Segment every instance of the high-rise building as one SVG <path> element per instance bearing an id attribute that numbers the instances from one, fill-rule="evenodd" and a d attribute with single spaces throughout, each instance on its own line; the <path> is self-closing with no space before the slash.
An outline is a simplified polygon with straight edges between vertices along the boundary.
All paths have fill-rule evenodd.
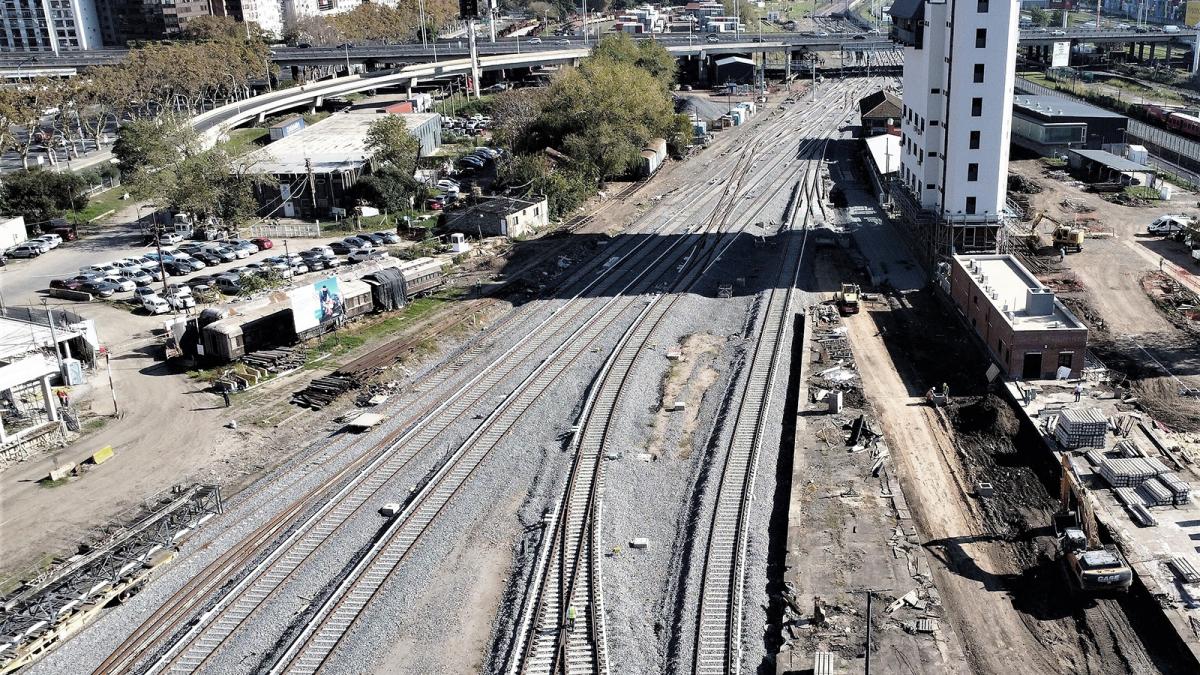
<path id="1" fill-rule="evenodd" d="M 95 0 L 1 0 L 0 5 L 0 52 L 47 52 L 57 54 L 64 51 L 75 51 L 98 48 L 102 45 L 100 27 Z"/>
<path id="2" fill-rule="evenodd" d="M 892 38 L 905 45 L 904 86 L 901 131 L 902 160 L 898 179 L 903 185 L 901 204 L 927 265 L 949 254 L 994 251 L 997 247 L 1006 192 L 1018 26 L 1019 4 L 1008 0 L 895 0 L 891 5 Z"/>
<path id="3" fill-rule="evenodd" d="M 176 0 L 169 2 L 158 0 L 96 0 L 99 14 L 101 32 L 105 45 L 124 46 L 133 41 L 150 41 L 168 39 L 177 36 L 185 30 L 188 21 L 197 17 L 226 14 L 223 0 Z"/>

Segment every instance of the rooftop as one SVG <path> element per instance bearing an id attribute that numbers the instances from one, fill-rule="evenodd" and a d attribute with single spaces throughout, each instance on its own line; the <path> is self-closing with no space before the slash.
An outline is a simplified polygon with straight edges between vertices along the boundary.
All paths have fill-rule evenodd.
<path id="1" fill-rule="evenodd" d="M 1101 164 L 1110 169 L 1121 172 L 1156 172 L 1154 168 L 1150 167 L 1102 150 L 1071 149 L 1070 152 L 1090 161 Z"/>
<path id="2" fill-rule="evenodd" d="M 1014 99 L 1014 108 L 1020 111 L 1024 111 L 1042 117 L 1082 117 L 1105 118 L 1125 118 L 1121 114 L 1100 108 L 1080 101 L 1052 96 L 1036 96 L 1016 95 Z"/>
<path id="3" fill-rule="evenodd" d="M 479 214 L 486 214 L 504 216 L 512 214 L 541 203 L 541 201 L 530 201 L 511 197 L 495 196 L 447 214 L 449 220 Z"/>
<path id="4" fill-rule="evenodd" d="M 880 174 L 896 173 L 900 167 L 901 140 L 898 136 L 891 134 L 883 134 L 865 139 L 866 144 L 872 160 Z"/>
<path id="5" fill-rule="evenodd" d="M 859 100 L 860 116 L 866 118 L 875 118 L 890 117 L 898 120 L 902 114 L 902 100 L 895 93 L 885 90 L 880 90 Z"/>
<path id="6" fill-rule="evenodd" d="M 81 335 L 78 331 L 59 325 L 52 331 L 49 326 L 0 316 L 0 363 L 12 361 L 32 352 L 50 348 L 56 342 L 61 343 Z"/>
<path id="7" fill-rule="evenodd" d="M 307 172 L 306 161 L 310 162 L 313 173 L 327 173 L 357 169 L 366 163 L 369 154 L 365 146 L 365 138 L 370 124 L 388 115 L 370 110 L 351 113 L 338 113 L 268 145 L 250 154 L 248 159 L 254 171 L 270 174 L 298 174 Z M 402 115 L 411 130 L 438 116 L 431 113 Z"/>
<path id="8" fill-rule="evenodd" d="M 1086 328 L 1054 295 L 1052 291 L 1043 285 L 1012 255 L 954 255 L 955 262 L 967 271 L 975 285 L 981 288 L 987 286 L 995 297 L 985 293 L 984 298 L 1004 315 L 1015 330 L 1077 330 Z"/>

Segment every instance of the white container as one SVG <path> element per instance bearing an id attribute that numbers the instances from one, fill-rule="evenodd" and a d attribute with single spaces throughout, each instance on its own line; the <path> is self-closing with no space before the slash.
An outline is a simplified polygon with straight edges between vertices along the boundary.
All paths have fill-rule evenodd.
<path id="1" fill-rule="evenodd" d="M 64 358 L 62 361 L 62 371 L 61 373 L 63 381 L 66 386 L 75 386 L 82 385 L 84 381 L 81 362 L 77 359 L 71 358 Z"/>
<path id="2" fill-rule="evenodd" d="M 1159 195 L 1161 200 L 1169 200 L 1172 198 L 1173 190 L 1173 185 L 1165 182 L 1159 186 Z"/>

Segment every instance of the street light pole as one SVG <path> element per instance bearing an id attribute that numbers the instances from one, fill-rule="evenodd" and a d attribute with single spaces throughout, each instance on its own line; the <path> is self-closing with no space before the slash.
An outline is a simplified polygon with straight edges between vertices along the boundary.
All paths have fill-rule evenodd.
<path id="1" fill-rule="evenodd" d="M 424 0 L 419 0 L 419 10 L 421 29 L 422 47 L 427 48 L 426 28 L 427 30 L 425 15 L 425 4 Z"/>

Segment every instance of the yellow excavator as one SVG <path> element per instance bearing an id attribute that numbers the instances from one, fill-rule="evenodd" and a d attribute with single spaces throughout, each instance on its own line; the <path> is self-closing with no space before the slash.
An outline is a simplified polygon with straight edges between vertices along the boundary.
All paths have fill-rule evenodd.
<path id="1" fill-rule="evenodd" d="M 1103 545 L 1099 540 L 1094 512 L 1068 456 L 1064 452 L 1061 463 L 1060 498 L 1060 510 L 1054 517 L 1054 525 L 1062 558 L 1070 583 L 1074 589 L 1086 594 L 1098 594 L 1128 591 L 1132 584 L 1132 571 L 1124 556 L 1115 545 Z"/>
<path id="2" fill-rule="evenodd" d="M 1064 250 L 1068 252 L 1081 252 L 1086 232 L 1084 228 L 1065 224 L 1047 215 L 1043 212 L 1038 212 L 1031 221 L 1030 230 L 1036 237 L 1040 225 L 1043 220 L 1048 221 L 1053 225 L 1051 236 L 1054 250 Z"/>
<path id="3" fill-rule="evenodd" d="M 845 316 L 859 313 L 859 302 L 861 291 L 860 287 L 856 284 L 850 283 L 842 283 L 840 291 L 835 294 L 835 299 L 840 313 Z"/>

